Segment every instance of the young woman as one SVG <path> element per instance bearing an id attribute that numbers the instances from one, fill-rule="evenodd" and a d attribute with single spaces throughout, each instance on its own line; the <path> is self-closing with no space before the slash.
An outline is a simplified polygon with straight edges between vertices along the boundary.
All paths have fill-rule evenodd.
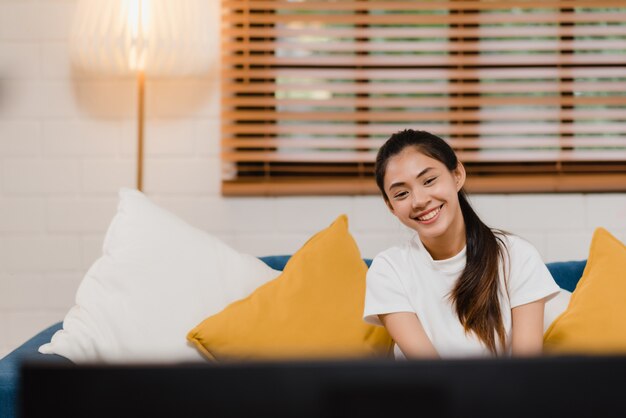
<path id="1" fill-rule="evenodd" d="M 542 350 L 545 302 L 559 293 L 559 288 L 535 248 L 528 242 L 514 235 L 491 229 L 481 221 L 470 205 L 463 189 L 467 173 L 452 149 L 443 139 L 424 131 L 404 130 L 391 136 L 378 152 L 375 170 L 377 184 L 389 209 L 402 223 L 416 232 L 415 237 L 403 245 L 391 248 L 377 255 L 368 271 L 364 313 L 364 321 L 385 326 L 403 355 L 408 358 L 437 358 L 511 355 L 518 356 L 539 355 Z"/>

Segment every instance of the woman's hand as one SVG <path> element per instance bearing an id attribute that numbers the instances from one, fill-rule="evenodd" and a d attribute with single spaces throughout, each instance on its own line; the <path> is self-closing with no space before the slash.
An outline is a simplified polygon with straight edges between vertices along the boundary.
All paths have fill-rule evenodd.
<path id="1" fill-rule="evenodd" d="M 419 319 L 415 313 L 411 312 L 397 312 L 393 313 L 379 315 L 379 318 L 393 339 L 407 359 L 440 358 L 435 348 L 425 332 Z"/>
<path id="2" fill-rule="evenodd" d="M 512 356 L 533 356 L 542 354 L 543 346 L 543 322 L 545 299 L 532 302 L 512 308 L 512 331 L 511 352 Z"/>

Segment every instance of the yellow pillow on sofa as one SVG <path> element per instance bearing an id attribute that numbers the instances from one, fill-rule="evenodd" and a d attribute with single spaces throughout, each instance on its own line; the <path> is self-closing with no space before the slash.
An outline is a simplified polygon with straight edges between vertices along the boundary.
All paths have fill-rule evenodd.
<path id="1" fill-rule="evenodd" d="M 597 228 L 593 236 L 585 269 L 572 295 L 567 309 L 555 319 L 544 335 L 544 351 L 548 354 L 601 354 L 626 353 L 626 246 L 603 228 Z"/>
<path id="2" fill-rule="evenodd" d="M 210 360 L 312 359 L 320 358 L 385 357 L 391 355 L 393 343 L 385 328 L 370 325 L 361 320 L 364 304 L 366 265 L 362 259 L 357 244 L 349 233 L 347 215 L 340 215 L 330 226 L 314 235 L 292 256 L 279 276 L 258 288 L 247 297 L 229 305 L 222 311 L 205 319 L 187 334 L 187 338 Z"/>

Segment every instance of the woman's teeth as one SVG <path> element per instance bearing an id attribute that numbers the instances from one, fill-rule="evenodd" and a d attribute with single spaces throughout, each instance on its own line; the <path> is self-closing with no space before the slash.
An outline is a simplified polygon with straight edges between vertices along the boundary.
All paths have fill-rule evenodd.
<path id="1" fill-rule="evenodd" d="M 436 209 L 421 217 L 416 218 L 420 221 L 427 221 L 433 218 L 440 212 L 441 208 L 441 206 Z"/>

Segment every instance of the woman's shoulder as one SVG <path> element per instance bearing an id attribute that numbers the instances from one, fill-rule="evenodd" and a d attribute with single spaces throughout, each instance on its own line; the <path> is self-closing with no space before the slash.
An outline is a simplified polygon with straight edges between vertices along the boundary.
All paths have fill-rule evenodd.
<path id="1" fill-rule="evenodd" d="M 415 246 L 414 239 L 416 238 L 412 238 L 387 248 L 381 251 L 373 258 L 373 262 L 379 262 L 384 261 L 396 263 L 400 262 L 407 259 L 411 257 L 411 253 L 415 250 Z"/>
<path id="2" fill-rule="evenodd" d="M 520 257 L 524 258 L 530 255 L 538 254 L 538 250 L 536 248 L 530 241 L 523 237 L 507 231 L 498 230 L 494 230 L 494 233 L 499 240 L 504 244 L 504 247 L 509 256 L 516 257 Z"/>
<path id="3" fill-rule="evenodd" d="M 394 245 L 383 250 L 376 254 L 373 260 L 380 259 L 384 259 L 401 257 L 404 254 L 410 251 L 410 243 L 407 242 Z"/>

